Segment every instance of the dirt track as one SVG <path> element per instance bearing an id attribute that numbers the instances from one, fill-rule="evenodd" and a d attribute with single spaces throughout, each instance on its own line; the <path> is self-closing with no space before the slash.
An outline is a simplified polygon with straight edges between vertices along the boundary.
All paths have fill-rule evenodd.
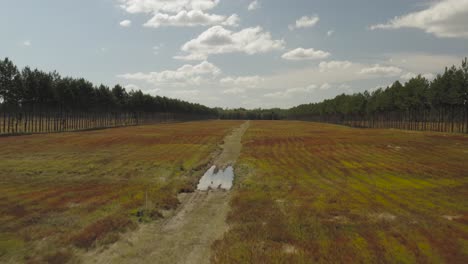
<path id="1" fill-rule="evenodd" d="M 84 258 L 84 262 L 89 263 L 188 263 L 192 264 L 209 263 L 211 244 L 217 239 L 221 238 L 227 227 L 225 221 L 229 208 L 229 202 L 230 196 L 229 192 L 218 190 L 205 192 L 199 191 L 189 194 L 184 194 L 179 197 L 182 203 L 178 210 L 171 217 L 159 222 L 143 225 L 136 231 L 127 235 L 108 249 L 100 252 L 89 252 Z M 225 138 L 221 154 L 212 162 L 219 167 L 225 167 L 229 165 L 234 165 L 240 153 L 242 147 L 241 140 L 243 135 L 250 125 L 248 121 Z"/>

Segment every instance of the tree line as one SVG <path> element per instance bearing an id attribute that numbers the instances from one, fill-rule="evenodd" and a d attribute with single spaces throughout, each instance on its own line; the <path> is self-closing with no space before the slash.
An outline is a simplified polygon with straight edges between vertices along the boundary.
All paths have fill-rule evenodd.
<path id="1" fill-rule="evenodd" d="M 0 109 L 7 111 L 14 109 L 59 109 L 66 112 L 74 111 L 89 112 L 141 112 L 152 113 L 156 112 L 187 113 L 202 115 L 218 115 L 216 110 L 202 105 L 164 97 L 145 94 L 139 90 L 128 91 L 119 84 L 111 88 L 102 84 L 98 86 L 83 78 L 62 77 L 58 72 L 46 72 L 28 67 L 20 70 L 10 59 L 6 58 L 0 61 Z"/>
<path id="2" fill-rule="evenodd" d="M 224 109 L 218 108 L 219 118 L 229 120 L 279 120 L 285 118 L 285 113 L 288 111 L 277 108 L 271 109 L 261 109 L 261 108 L 250 110 L 244 108 L 230 109 Z"/>
<path id="3" fill-rule="evenodd" d="M 459 67 L 454 66 L 445 69 L 443 73 L 438 75 L 431 81 L 420 75 L 410 79 L 405 84 L 398 81 L 385 88 L 380 88 L 374 91 L 350 94 L 342 94 L 330 99 L 317 103 L 304 104 L 286 110 L 278 109 L 259 109 L 251 110 L 241 109 L 221 110 L 220 117 L 226 119 L 262 119 L 266 120 L 277 119 L 302 120 L 333 123 L 360 127 L 383 128 L 397 128 L 415 130 L 431 130 L 445 132 L 459 132 L 468 133 L 468 62 L 466 57 Z"/>
<path id="4" fill-rule="evenodd" d="M 468 63 L 465 57 L 460 67 L 453 66 L 445 69 L 444 74 L 438 74 L 434 80 L 430 81 L 420 75 L 416 76 L 403 84 L 397 81 L 387 88 L 380 88 L 372 92 L 366 91 L 362 93 L 356 93 L 351 95 L 341 94 L 332 99 L 322 101 L 324 102 L 301 105 L 288 110 L 288 117 L 296 117 L 326 115 L 367 115 L 391 112 L 399 112 L 421 110 L 431 110 L 453 108 L 462 108 L 467 105 L 468 97 Z"/>
<path id="5" fill-rule="evenodd" d="M 325 122 L 362 127 L 395 128 L 468 133 L 468 62 L 465 57 L 460 67 L 453 66 L 438 75 L 431 81 L 419 75 L 403 83 L 397 81 L 388 87 L 369 92 L 339 95 L 334 98 L 317 103 L 304 104 L 290 109 L 256 109 L 250 110 L 242 108 L 234 109 L 211 108 L 201 105 L 165 97 L 148 95 L 139 90 L 128 91 L 120 85 L 115 85 L 112 89 L 104 85 L 97 86 L 82 78 L 61 77 L 57 72 L 45 72 L 27 67 L 20 71 L 9 59 L 0 60 L 0 110 L 3 114 L 0 118 L 0 134 L 18 131 L 18 127 L 24 127 L 23 132 L 35 132 L 38 126 L 42 132 L 55 131 L 114 126 L 141 124 L 145 123 L 175 121 L 181 118 L 185 120 L 221 118 L 226 119 L 274 120 L 286 119 Z M 155 113 L 171 113 L 163 118 Z M 34 123 L 37 118 L 40 125 Z"/>

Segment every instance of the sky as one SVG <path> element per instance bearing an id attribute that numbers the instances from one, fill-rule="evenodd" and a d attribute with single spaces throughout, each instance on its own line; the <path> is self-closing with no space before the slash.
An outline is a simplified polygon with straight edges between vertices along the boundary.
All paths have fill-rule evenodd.
<path id="1" fill-rule="evenodd" d="M 350 94 L 385 87 L 397 80 L 404 82 L 420 73 L 431 80 L 447 66 L 460 65 L 462 59 L 468 55 L 468 0 L 255 0 L 0 0 L 0 57 L 9 57 L 21 68 L 28 66 L 46 71 L 56 70 L 64 76 L 83 77 L 95 83 L 111 86 L 121 84 L 129 90 L 138 89 L 150 94 L 177 98 L 213 107 L 234 108 L 267 108 L 276 107 L 287 108 L 304 103 L 319 102 L 343 93 Z"/>

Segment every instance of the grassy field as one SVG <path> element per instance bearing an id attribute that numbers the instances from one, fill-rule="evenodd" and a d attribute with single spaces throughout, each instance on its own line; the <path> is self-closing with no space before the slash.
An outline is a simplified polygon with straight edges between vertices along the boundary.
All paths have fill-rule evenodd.
<path id="1" fill-rule="evenodd" d="M 231 211 L 227 220 L 230 228 L 223 239 L 214 243 L 212 261 L 218 263 L 467 263 L 468 254 L 468 135 L 377 129 L 360 129 L 304 122 L 252 121 L 242 140 L 243 144 L 241 156 L 236 165 L 235 187 L 231 194 Z M 178 193 L 191 192 L 225 137 L 233 129 L 239 127 L 244 121 L 211 121 L 122 128 L 85 132 L 0 138 L 0 262 L 53 263 L 78 262 L 82 252 L 112 244 L 140 223 L 155 220 L 179 205 Z"/>
<path id="2" fill-rule="evenodd" d="M 134 228 L 138 222 L 150 221 L 160 217 L 164 211 L 178 206 L 177 193 L 193 190 L 198 178 L 204 171 L 225 135 L 243 122 L 231 121 L 213 121 L 121 128 L 87 132 L 0 138 L 0 262 L 39 263 L 43 262 L 60 263 L 74 259 L 74 252 L 78 249 L 87 249 L 112 243 L 118 240 L 121 232 Z"/>
<path id="3" fill-rule="evenodd" d="M 216 263 L 468 263 L 468 136 L 451 134 L 412 132 L 394 130 L 358 129 L 330 125 L 301 122 L 284 122 L 254 121 L 244 137 L 242 153 L 236 169 L 236 181 L 231 200 L 232 208 L 228 218 L 230 230 L 221 241 L 217 241 L 213 246 L 214 254 L 211 260 Z"/>

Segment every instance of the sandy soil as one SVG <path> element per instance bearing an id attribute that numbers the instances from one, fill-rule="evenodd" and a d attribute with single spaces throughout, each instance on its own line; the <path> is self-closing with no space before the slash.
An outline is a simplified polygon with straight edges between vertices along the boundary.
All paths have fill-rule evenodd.
<path id="1" fill-rule="evenodd" d="M 104 250 L 88 252 L 83 258 L 84 263 L 187 263 L 194 264 L 210 262 L 211 250 L 211 244 L 225 233 L 228 227 L 225 221 L 229 208 L 230 193 L 222 190 L 213 190 L 207 192 L 197 191 L 190 194 L 182 194 L 179 198 L 182 204 L 172 215 L 161 221 L 143 225 L 135 232 L 127 234 L 116 243 Z M 241 140 L 243 135 L 250 125 L 248 121 L 225 138 L 220 155 L 214 159 L 213 164 L 220 168 L 235 164 L 242 147 Z"/>

